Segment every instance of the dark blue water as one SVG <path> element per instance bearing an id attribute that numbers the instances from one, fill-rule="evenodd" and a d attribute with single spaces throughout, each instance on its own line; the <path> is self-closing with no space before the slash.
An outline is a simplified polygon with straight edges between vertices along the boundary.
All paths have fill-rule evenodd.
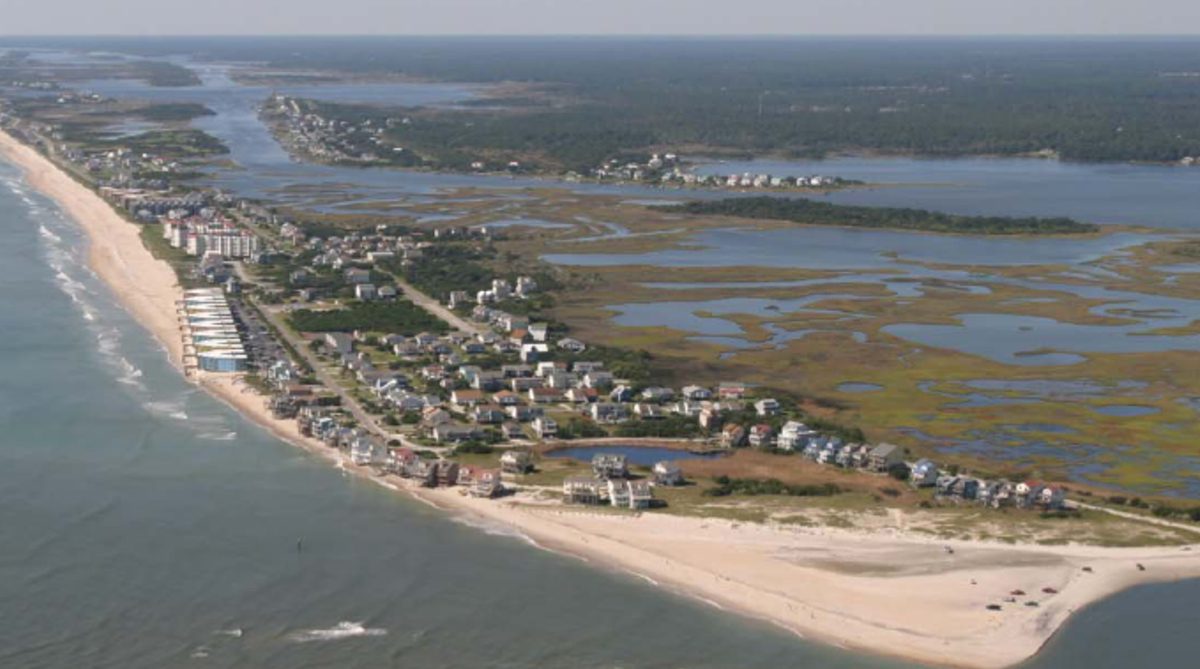
<path id="1" fill-rule="evenodd" d="M 682 450 L 657 447 L 611 446 L 597 446 L 593 447 L 571 447 L 553 450 L 546 453 L 547 457 L 571 459 L 589 463 L 595 455 L 602 454 L 624 455 L 630 464 L 648 467 L 662 461 L 677 461 L 693 459 L 712 459 L 723 457 L 725 453 L 693 453 Z"/>

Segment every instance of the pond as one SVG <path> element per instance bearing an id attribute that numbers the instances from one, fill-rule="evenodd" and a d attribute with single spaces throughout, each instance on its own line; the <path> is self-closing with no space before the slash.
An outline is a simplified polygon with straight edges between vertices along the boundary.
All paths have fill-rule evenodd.
<path id="1" fill-rule="evenodd" d="M 840 392 L 851 393 L 858 393 L 875 392 L 883 390 L 884 386 L 872 383 L 858 382 L 847 382 L 837 385 L 836 390 Z"/>
<path id="2" fill-rule="evenodd" d="M 1152 406 L 1138 405 L 1125 405 L 1115 404 L 1117 405 L 1094 406 L 1090 408 L 1097 413 L 1108 416 L 1119 417 L 1135 417 L 1155 414 L 1161 411 L 1157 408 Z"/>
<path id="3" fill-rule="evenodd" d="M 613 454 L 625 456 L 630 464 L 649 467 L 660 461 L 675 461 L 697 459 L 714 459 L 726 456 L 725 452 L 695 453 L 683 450 L 659 447 L 615 446 L 590 446 L 570 447 L 549 451 L 544 455 L 553 458 L 571 459 L 589 463 L 596 454 Z"/>

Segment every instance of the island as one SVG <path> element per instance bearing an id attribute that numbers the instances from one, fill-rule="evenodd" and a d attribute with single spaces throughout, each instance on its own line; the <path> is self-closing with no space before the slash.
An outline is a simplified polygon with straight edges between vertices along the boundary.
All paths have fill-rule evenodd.
<path id="1" fill-rule="evenodd" d="M 847 227 L 980 235 L 1056 235 L 1094 233 L 1099 231 L 1099 226 L 1063 217 L 1048 218 L 1028 217 L 970 216 L 956 215 L 919 209 L 838 205 L 804 198 L 781 198 L 758 196 L 691 202 L 660 207 L 667 211 L 700 216 L 722 216 L 753 219 L 779 220 L 808 225 L 834 225 Z"/>

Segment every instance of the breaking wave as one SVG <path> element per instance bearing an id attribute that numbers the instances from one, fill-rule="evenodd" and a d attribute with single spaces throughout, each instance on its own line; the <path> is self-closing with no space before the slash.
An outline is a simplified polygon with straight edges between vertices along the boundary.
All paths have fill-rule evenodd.
<path id="1" fill-rule="evenodd" d="M 454 522 L 482 532 L 491 536 L 507 537 L 521 540 L 536 548 L 544 548 L 532 538 L 509 525 L 472 516 L 464 515 L 457 515 L 450 518 Z"/>
<path id="2" fill-rule="evenodd" d="M 383 636 L 387 634 L 387 630 L 382 628 L 368 628 L 361 622 L 342 621 L 330 628 L 322 629 L 313 629 L 295 632 L 289 635 L 289 640 L 296 643 L 302 643 L 334 641 L 360 637 L 372 637 Z"/>
<path id="3" fill-rule="evenodd" d="M 188 420 L 188 416 L 184 408 L 183 402 L 179 401 L 174 402 L 168 401 L 147 401 L 142 404 L 143 408 L 155 413 L 165 415 L 178 420 Z"/>
<path id="4" fill-rule="evenodd" d="M 217 441 L 231 441 L 237 438 L 237 431 L 229 431 L 227 432 L 203 432 L 198 434 L 197 438 L 204 440 Z"/>

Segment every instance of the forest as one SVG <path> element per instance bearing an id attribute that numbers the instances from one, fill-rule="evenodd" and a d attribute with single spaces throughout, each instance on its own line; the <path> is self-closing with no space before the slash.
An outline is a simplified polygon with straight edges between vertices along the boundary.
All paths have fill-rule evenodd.
<path id="1" fill-rule="evenodd" d="M 336 42 L 295 63 L 356 72 L 391 72 L 449 82 L 505 83 L 501 92 L 451 107 L 405 110 L 411 122 L 393 129 L 390 139 L 453 169 L 480 157 L 523 160 L 547 169 L 584 171 L 619 153 L 654 148 L 705 153 L 815 157 L 850 152 L 943 156 L 1040 154 L 1078 161 L 1176 161 L 1200 154 L 1200 40 L 886 39 L 640 40 L 636 39 L 542 40 L 366 40 L 373 49 Z"/>
<path id="2" fill-rule="evenodd" d="M 115 38 L 29 38 L 29 43 L 162 56 L 187 52 L 202 61 L 254 62 L 281 73 L 500 85 L 482 96 L 446 107 L 401 110 L 412 122 L 393 129 L 392 141 L 432 157 L 435 167 L 456 168 L 471 158 L 518 159 L 546 169 L 583 171 L 614 155 L 656 147 L 685 152 L 816 157 L 848 152 L 943 156 L 1040 154 L 1078 161 L 1175 161 L 1200 155 L 1200 38 L 714 38 L 442 37 L 168 38 L 135 40 Z M 164 64 L 140 66 L 131 74 L 159 84 L 189 84 L 186 69 Z M 20 62 L 0 66 L 0 73 L 19 70 Z"/>

